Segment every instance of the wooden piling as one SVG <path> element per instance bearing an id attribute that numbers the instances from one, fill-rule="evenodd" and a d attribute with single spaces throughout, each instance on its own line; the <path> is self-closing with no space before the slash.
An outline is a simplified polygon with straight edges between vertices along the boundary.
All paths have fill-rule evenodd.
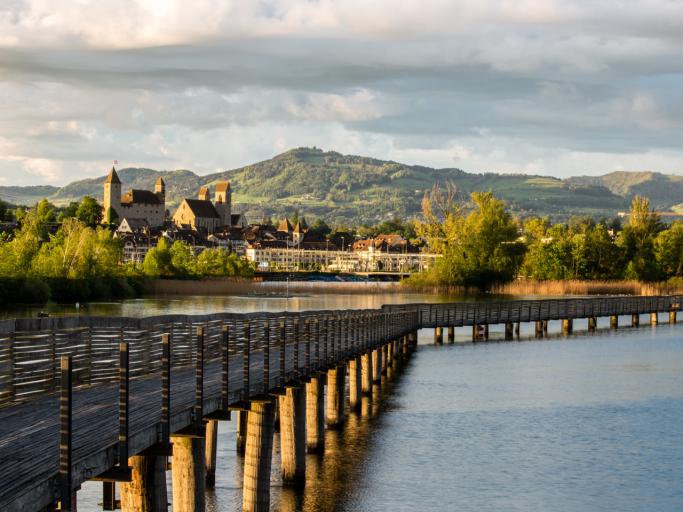
<path id="1" fill-rule="evenodd" d="M 372 394 L 372 385 L 374 380 L 373 361 L 372 352 L 367 352 L 361 356 L 361 374 L 362 390 L 362 394 L 367 396 Z"/>
<path id="2" fill-rule="evenodd" d="M 490 325 L 486 324 L 484 326 L 483 337 L 484 335 L 484 340 L 488 340 L 489 338 L 489 326 Z"/>
<path id="3" fill-rule="evenodd" d="M 536 321 L 535 324 L 535 335 L 538 337 L 542 337 L 543 335 L 544 330 L 543 321 Z"/>
<path id="4" fill-rule="evenodd" d="M 436 328 L 435 326 L 434 337 L 434 343 L 438 345 L 442 344 L 443 342 L 443 328 L 439 326 L 437 326 Z"/>
<path id="5" fill-rule="evenodd" d="M 205 508 L 205 483 L 206 479 L 205 466 L 205 438 L 190 436 L 172 436 L 173 448 L 172 473 L 173 512 L 203 512 Z"/>
<path id="6" fill-rule="evenodd" d="M 248 411 L 241 410 L 237 412 L 236 444 L 236 449 L 239 454 L 244 455 L 246 447 L 247 435 L 248 415 Z"/>
<path id="7" fill-rule="evenodd" d="M 324 451 L 325 432 L 324 434 L 325 422 L 324 381 L 324 376 L 320 374 L 311 378 L 310 382 L 306 383 L 306 439 L 307 451 L 310 453 L 320 453 Z"/>
<path id="8" fill-rule="evenodd" d="M 562 322 L 562 333 L 566 335 L 571 334 L 573 330 L 573 320 L 571 319 L 563 319 Z"/>
<path id="9" fill-rule="evenodd" d="M 650 315 L 650 324 L 653 325 L 657 325 L 658 323 L 658 312 L 652 312 Z"/>
<path id="10" fill-rule="evenodd" d="M 381 348 L 377 348 L 372 351 L 372 383 L 379 383 L 381 380 L 381 370 L 382 366 L 381 355 Z"/>
<path id="11" fill-rule="evenodd" d="M 515 325 L 514 332 L 515 330 L 515 335 L 518 336 L 520 335 L 521 326 L 521 322 L 516 322 Z"/>
<path id="12" fill-rule="evenodd" d="M 505 332 L 504 337 L 505 335 L 505 340 L 512 340 L 513 338 L 513 332 L 514 326 L 513 328 L 513 323 L 505 323 Z"/>
<path id="13" fill-rule="evenodd" d="M 345 366 L 342 365 L 327 371 L 327 387 L 326 423 L 329 429 L 337 429 L 343 424 L 344 418 L 345 382 Z"/>
<path id="14" fill-rule="evenodd" d="M 270 484 L 274 422 L 274 405 L 272 401 L 255 401 L 251 403 L 248 415 L 247 437 L 244 466 L 243 489 L 243 512 L 268 512 L 270 508 Z"/>
<path id="15" fill-rule="evenodd" d="M 631 319 L 631 326 L 634 327 L 638 327 L 639 325 L 639 319 L 640 315 L 638 314 L 632 314 Z"/>
<path id="16" fill-rule="evenodd" d="M 389 350 L 389 346 L 388 344 L 384 344 L 381 348 L 382 363 L 381 372 L 382 374 L 386 374 L 388 365 Z"/>
<path id="17" fill-rule="evenodd" d="M 306 434 L 306 418 L 307 400 L 305 388 L 298 386 L 287 386 L 284 395 L 279 396 L 281 459 L 282 480 L 284 485 L 302 485 L 305 480 L 305 459 L 307 439 Z"/>
<path id="18" fill-rule="evenodd" d="M 132 482 L 122 482 L 120 488 L 121 508 L 122 512 L 168 512 L 168 503 L 166 483 L 166 462 L 165 457 L 150 455 L 136 455 L 128 459 L 128 464 L 132 469 Z"/>
<path id="19" fill-rule="evenodd" d="M 618 327 L 618 316 L 616 315 L 611 315 L 610 318 L 610 328 L 613 329 L 617 329 Z"/>
<path id="20" fill-rule="evenodd" d="M 349 381 L 349 396 L 350 406 L 352 410 L 359 410 L 361 405 L 362 387 L 362 367 L 361 356 L 357 356 L 348 362 Z"/>
<path id="21" fill-rule="evenodd" d="M 217 444 L 218 422 L 217 420 L 209 420 L 206 425 L 205 467 L 206 473 L 206 488 L 213 488 L 215 485 L 216 462 L 217 452 Z"/>
<path id="22" fill-rule="evenodd" d="M 454 326 L 450 326 L 448 327 L 448 331 L 447 338 L 449 343 L 453 343 L 454 341 Z"/>
<path id="23" fill-rule="evenodd" d="M 595 317 L 588 317 L 587 319 L 587 323 L 588 331 L 590 332 L 594 332 L 597 328 L 597 318 Z"/>
<path id="24" fill-rule="evenodd" d="M 671 324 L 675 324 L 677 321 L 677 316 L 676 311 L 670 311 L 669 314 L 669 323 Z"/>

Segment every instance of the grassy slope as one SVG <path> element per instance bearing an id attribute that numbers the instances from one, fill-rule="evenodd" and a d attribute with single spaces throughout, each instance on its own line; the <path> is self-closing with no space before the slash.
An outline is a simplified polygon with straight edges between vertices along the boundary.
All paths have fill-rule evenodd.
<path id="1" fill-rule="evenodd" d="M 454 183 L 462 194 L 478 190 L 490 190 L 507 201 L 515 212 L 563 217 L 573 214 L 587 214 L 597 216 L 613 216 L 617 211 L 626 209 L 631 196 L 637 193 L 648 195 L 658 208 L 667 208 L 680 203 L 683 196 L 683 177 L 649 173 L 613 173 L 599 177 L 581 177 L 562 180 L 551 177 L 486 173 L 482 174 L 466 173 L 458 169 L 436 169 L 299 147 L 271 159 L 241 168 L 200 177 L 187 170 L 157 172 L 150 169 L 123 169 L 119 171 L 124 192 L 130 188 L 151 189 L 159 175 L 163 176 L 167 185 L 167 202 L 172 212 L 183 197 L 195 197 L 199 187 L 227 179 L 232 185 L 234 202 L 253 219 L 266 215 L 280 216 L 298 209 L 310 217 L 324 216 L 330 222 L 372 222 L 394 215 L 407 217 L 419 214 L 421 198 L 435 184 Z M 53 201 L 63 204 L 87 194 L 101 199 L 103 177 L 75 182 L 59 190 L 45 190 Z"/>

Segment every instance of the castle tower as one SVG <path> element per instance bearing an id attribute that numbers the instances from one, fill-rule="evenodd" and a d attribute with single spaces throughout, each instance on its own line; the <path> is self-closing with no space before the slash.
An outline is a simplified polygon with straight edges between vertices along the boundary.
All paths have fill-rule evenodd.
<path id="1" fill-rule="evenodd" d="M 208 187 L 206 186 L 202 186 L 199 191 L 198 198 L 199 200 L 206 201 L 210 201 L 210 192 Z"/>
<path id="2" fill-rule="evenodd" d="M 155 185 L 154 193 L 155 191 L 155 193 L 159 198 L 162 204 L 166 203 L 165 202 L 165 183 L 162 177 L 160 177 L 156 180 Z"/>
<path id="3" fill-rule="evenodd" d="M 226 181 L 217 183 L 216 186 L 214 202 L 214 206 L 219 215 L 220 215 L 223 226 L 231 226 L 231 191 L 229 182 Z"/>
<path id="4" fill-rule="evenodd" d="M 112 210 L 111 215 L 112 218 L 118 217 L 121 210 L 121 182 L 116 172 L 113 166 L 104 183 L 104 217 L 106 221 L 109 217 L 109 211 Z"/>

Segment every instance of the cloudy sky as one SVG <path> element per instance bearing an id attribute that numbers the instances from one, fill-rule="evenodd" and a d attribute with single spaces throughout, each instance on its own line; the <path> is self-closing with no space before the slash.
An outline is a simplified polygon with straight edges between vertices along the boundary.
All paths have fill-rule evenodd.
<path id="1" fill-rule="evenodd" d="M 0 0 L 0 185 L 63 184 L 78 178 L 102 175 L 115 158 L 124 166 L 144 166 L 161 169 L 189 168 L 201 174 L 246 165 L 296 146 L 311 146 L 417 164 L 477 171 L 524 172 L 560 176 L 646 169 L 683 174 L 683 8 L 682 0 L 594 1 L 567 0 L 469 1 L 439 0 L 119 0 Z"/>

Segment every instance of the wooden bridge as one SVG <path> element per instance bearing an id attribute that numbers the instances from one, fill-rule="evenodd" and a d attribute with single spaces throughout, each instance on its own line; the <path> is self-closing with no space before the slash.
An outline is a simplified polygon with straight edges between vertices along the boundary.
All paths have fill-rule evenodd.
<path id="1" fill-rule="evenodd" d="M 370 394 L 384 372 L 391 371 L 417 344 L 417 329 L 434 327 L 436 343 L 442 343 L 444 327 L 451 342 L 455 326 L 472 326 L 473 341 L 488 337 L 488 324 L 505 324 L 505 338 L 511 338 L 521 322 L 535 322 L 537 335 L 544 335 L 549 320 L 562 320 L 563 331 L 571 332 L 573 319 L 587 318 L 589 330 L 597 327 L 597 317 L 611 317 L 610 326 L 616 328 L 620 316 L 630 316 L 632 325 L 638 325 L 641 314 L 649 314 L 654 323 L 665 312 L 674 323 L 683 297 L 667 296 L 398 305 L 366 310 L 161 316 L 141 319 L 98 317 L 21 319 L 0 321 L 0 511 L 76 510 L 75 492 L 85 480 L 103 480 L 103 509 L 167 511 L 165 474 L 171 464 L 174 511 L 204 511 L 204 490 L 214 483 L 217 421 L 230 419 L 230 411 L 239 411 L 238 447 L 245 451 L 243 506 L 245 510 L 267 510 L 269 505 L 270 463 L 276 403 L 279 411 L 283 483 L 297 485 L 303 481 L 306 451 L 324 451 L 324 428 L 338 428 L 348 409 L 359 410 L 362 394 Z M 115 482 L 121 482 L 121 504 L 115 502 Z"/>

